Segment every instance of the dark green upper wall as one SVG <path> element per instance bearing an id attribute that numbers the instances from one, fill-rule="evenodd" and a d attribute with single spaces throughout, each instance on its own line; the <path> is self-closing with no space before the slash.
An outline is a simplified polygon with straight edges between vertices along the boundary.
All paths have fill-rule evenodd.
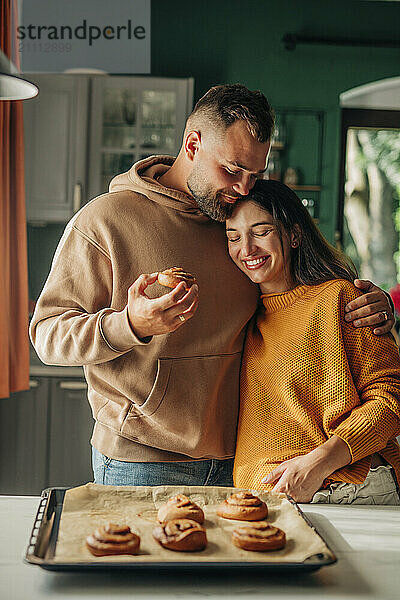
<path id="1" fill-rule="evenodd" d="M 376 2 L 341 0 L 333 2 L 310 0 L 253 1 L 221 0 L 193 2 L 181 0 L 152 0 L 152 75 L 178 77 L 194 76 L 196 99 L 214 84 L 240 82 L 252 89 L 262 89 L 274 107 L 316 108 L 327 112 L 322 183 L 323 187 L 320 211 L 321 229 L 331 240 L 335 229 L 338 183 L 339 126 L 340 117 L 339 94 L 358 85 L 400 74 L 400 49 L 377 49 L 373 47 L 313 46 L 300 45 L 293 51 L 286 50 L 280 39 L 287 33 L 383 40 L 400 40 L 400 2 Z M 303 150 L 307 154 L 307 139 Z"/>

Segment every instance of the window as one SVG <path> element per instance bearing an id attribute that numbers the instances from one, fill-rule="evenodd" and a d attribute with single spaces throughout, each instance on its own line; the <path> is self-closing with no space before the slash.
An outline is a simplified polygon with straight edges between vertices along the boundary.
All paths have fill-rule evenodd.
<path id="1" fill-rule="evenodd" d="M 338 223 L 338 238 L 344 251 L 354 262 L 362 278 L 370 279 L 378 285 L 389 291 L 400 279 L 400 111 L 356 109 L 342 109 L 342 132 L 340 197 Z"/>

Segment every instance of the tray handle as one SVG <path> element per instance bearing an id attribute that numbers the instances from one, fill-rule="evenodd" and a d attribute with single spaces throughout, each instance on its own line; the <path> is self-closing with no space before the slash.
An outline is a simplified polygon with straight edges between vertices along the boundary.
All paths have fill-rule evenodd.
<path id="1" fill-rule="evenodd" d="M 49 494 L 48 490 L 43 490 L 42 494 L 38 509 L 36 515 L 33 526 L 30 536 L 26 555 L 27 558 L 32 557 L 36 554 L 36 551 L 39 538 L 39 533 L 41 525 L 45 515 L 47 502 Z"/>

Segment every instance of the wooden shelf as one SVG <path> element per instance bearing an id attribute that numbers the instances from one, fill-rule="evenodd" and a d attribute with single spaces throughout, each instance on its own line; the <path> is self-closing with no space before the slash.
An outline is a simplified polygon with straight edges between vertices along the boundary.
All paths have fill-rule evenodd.
<path id="1" fill-rule="evenodd" d="M 289 185 L 290 188 L 296 191 L 319 191 L 321 190 L 321 186 L 317 185 Z"/>

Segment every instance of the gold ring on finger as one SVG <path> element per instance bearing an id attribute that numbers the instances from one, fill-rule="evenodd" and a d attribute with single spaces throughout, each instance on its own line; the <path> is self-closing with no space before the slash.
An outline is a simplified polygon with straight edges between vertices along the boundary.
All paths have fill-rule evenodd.
<path id="1" fill-rule="evenodd" d="M 186 319 L 184 315 L 180 314 L 179 316 L 178 314 L 179 319 L 183 322 L 185 322 Z"/>
<path id="2" fill-rule="evenodd" d="M 386 322 L 389 318 L 389 313 L 386 311 L 381 311 L 381 313 L 383 316 L 384 321 Z"/>

